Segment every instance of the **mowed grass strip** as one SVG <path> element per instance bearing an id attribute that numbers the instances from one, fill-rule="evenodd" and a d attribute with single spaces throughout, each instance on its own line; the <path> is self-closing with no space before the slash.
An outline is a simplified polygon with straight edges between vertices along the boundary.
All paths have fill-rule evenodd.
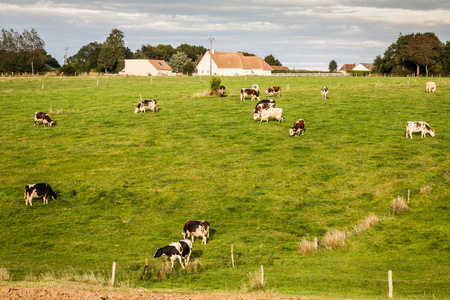
<path id="1" fill-rule="evenodd" d="M 385 297 L 387 293 L 387 270 L 394 270 L 396 297 L 448 296 L 449 268 L 448 186 L 449 174 L 449 78 L 434 78 L 439 88 L 436 94 L 425 94 L 425 78 L 411 80 L 407 78 L 273 77 L 221 77 L 227 89 L 227 98 L 203 96 L 209 88 L 209 78 L 71 77 L 51 78 L 4 78 L 0 83 L 0 108 L 3 112 L 1 126 L 0 223 L 4 229 L 0 235 L 0 266 L 9 269 L 12 280 L 22 280 L 31 274 L 68 270 L 109 272 L 114 260 L 123 279 L 130 278 L 133 286 L 153 289 L 241 291 L 248 281 L 248 273 L 258 271 L 263 263 L 267 290 L 284 294 L 363 298 Z M 164 259 L 152 259 L 156 249 L 180 238 L 184 222 L 189 219 L 203 219 L 211 222 L 211 237 L 206 246 L 195 241 L 192 257 L 202 260 L 198 271 L 185 273 L 177 267 L 168 279 L 139 280 L 146 257 L 155 269 Z M 258 83 L 264 99 L 264 90 L 273 85 L 282 86 L 282 97 L 273 97 L 284 112 L 285 123 L 253 121 L 251 113 L 256 102 L 239 100 L 239 89 Z M 348 238 L 344 246 L 330 251 L 320 247 L 314 255 L 299 255 L 298 246 L 302 238 L 324 237 L 329 230 L 351 230 L 373 212 L 380 222 L 371 229 Z M 39 182 L 49 182 L 59 197 L 45 206 L 38 198 L 32 207 L 25 207 L 23 198 L 24 185 Z M 417 132 L 412 140 L 404 138 L 406 121 L 426 121 L 437 133 L 422 140 Z M 52 128 L 32 126 L 34 111 L 50 111 L 50 104 L 58 125 Z M 407 213 L 391 214 L 392 199 L 406 195 L 409 189 L 411 199 Z M 133 114 L 140 97 L 157 100 L 160 111 Z M 306 130 L 303 136 L 289 138 L 288 131 L 299 117 L 306 120 Z M 329 87 L 328 99 L 321 99 L 320 89 L 323 85 Z M 234 247 L 235 268 L 231 267 L 231 243 Z"/>

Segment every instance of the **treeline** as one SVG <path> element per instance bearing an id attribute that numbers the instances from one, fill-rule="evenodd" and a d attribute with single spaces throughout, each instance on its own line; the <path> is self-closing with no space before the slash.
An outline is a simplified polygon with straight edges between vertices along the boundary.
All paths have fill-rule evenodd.
<path id="1" fill-rule="evenodd" d="M 47 54 L 44 48 L 45 44 L 34 28 L 30 31 L 25 30 L 20 34 L 12 29 L 8 30 L 2 29 L 0 39 L 0 73 L 14 74 L 17 73 L 41 73 L 53 68 L 59 68 L 60 66 L 56 59 Z"/>
<path id="2" fill-rule="evenodd" d="M 125 59 L 153 59 L 166 61 L 175 72 L 181 72 L 185 74 L 192 74 L 195 70 L 198 63 L 208 49 L 202 46 L 182 44 L 175 48 L 170 45 L 159 44 L 155 47 L 149 44 L 143 45 L 134 52 L 124 45 L 124 32 L 114 28 L 103 43 L 93 42 L 81 47 L 76 54 L 67 58 L 67 64 L 60 66 L 57 60 L 47 54 L 44 48 L 45 44 L 34 28 L 30 31 L 25 30 L 21 35 L 12 29 L 8 31 L 2 28 L 0 40 L 0 73 L 43 73 L 51 70 L 61 72 L 67 75 L 73 75 L 77 73 L 92 72 L 119 73 L 125 66 Z M 272 55 L 268 55 L 264 59 L 268 64 L 281 66 L 280 62 Z M 241 52 L 245 55 L 255 55 L 247 52 Z"/>
<path id="3" fill-rule="evenodd" d="M 450 76 L 450 42 L 442 43 L 436 35 L 432 32 L 426 33 L 414 33 L 406 35 L 400 34 L 396 42 L 390 45 L 385 51 L 383 56 L 379 55 L 375 58 L 373 71 L 380 74 L 409 75 L 414 74 L 418 77 L 421 73 L 426 76 L 433 75 L 439 75 Z"/>

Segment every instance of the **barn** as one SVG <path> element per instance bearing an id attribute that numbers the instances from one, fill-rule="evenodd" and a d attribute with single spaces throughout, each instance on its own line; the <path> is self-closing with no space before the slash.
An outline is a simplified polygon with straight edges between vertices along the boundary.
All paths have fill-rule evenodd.
<path id="1" fill-rule="evenodd" d="M 245 56 L 241 53 L 227 52 L 222 52 L 213 50 L 211 51 L 207 51 L 197 66 L 197 71 L 198 75 L 205 75 L 234 76 L 254 75 L 265 76 L 270 76 L 272 69 L 260 56 Z"/>
<path id="2" fill-rule="evenodd" d="M 125 59 L 125 67 L 119 74 L 123 75 L 138 76 L 152 76 L 171 75 L 173 70 L 164 60 L 137 59 Z"/>

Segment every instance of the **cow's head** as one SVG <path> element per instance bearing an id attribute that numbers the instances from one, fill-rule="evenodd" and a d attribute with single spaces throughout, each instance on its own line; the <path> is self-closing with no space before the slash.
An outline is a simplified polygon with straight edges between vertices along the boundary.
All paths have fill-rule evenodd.
<path id="1" fill-rule="evenodd" d="M 253 113 L 253 120 L 255 120 L 259 118 L 261 118 L 261 114 L 259 112 L 257 113 Z"/>
<path id="2" fill-rule="evenodd" d="M 290 129 L 289 132 L 289 136 L 294 136 L 296 133 L 297 132 L 293 129 Z"/>
<path id="3" fill-rule="evenodd" d="M 134 113 L 138 113 L 139 109 L 137 106 L 134 111 Z"/>
<path id="4" fill-rule="evenodd" d="M 158 247 L 156 253 L 155 251 L 154 258 L 155 258 L 159 257 L 163 255 L 163 253 L 162 249 Z"/>
<path id="5" fill-rule="evenodd" d="M 436 136 L 435 135 L 435 130 L 434 130 L 430 128 L 429 132 L 432 137 Z"/>

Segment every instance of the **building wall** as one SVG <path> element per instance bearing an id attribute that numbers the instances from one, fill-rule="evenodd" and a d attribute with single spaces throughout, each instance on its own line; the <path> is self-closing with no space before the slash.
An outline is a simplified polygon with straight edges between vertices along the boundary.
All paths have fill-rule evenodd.
<path id="1" fill-rule="evenodd" d="M 208 52 L 206 52 L 202 59 L 199 63 L 197 67 L 198 75 L 210 75 L 210 56 Z M 212 75 L 220 75 L 222 74 L 219 74 L 219 70 L 217 66 L 213 60 L 212 63 Z"/>
<path id="2" fill-rule="evenodd" d="M 159 74 L 158 73 L 155 67 L 146 59 L 134 59 L 132 60 L 125 60 L 125 75 L 138 76 L 156 76 Z"/>

